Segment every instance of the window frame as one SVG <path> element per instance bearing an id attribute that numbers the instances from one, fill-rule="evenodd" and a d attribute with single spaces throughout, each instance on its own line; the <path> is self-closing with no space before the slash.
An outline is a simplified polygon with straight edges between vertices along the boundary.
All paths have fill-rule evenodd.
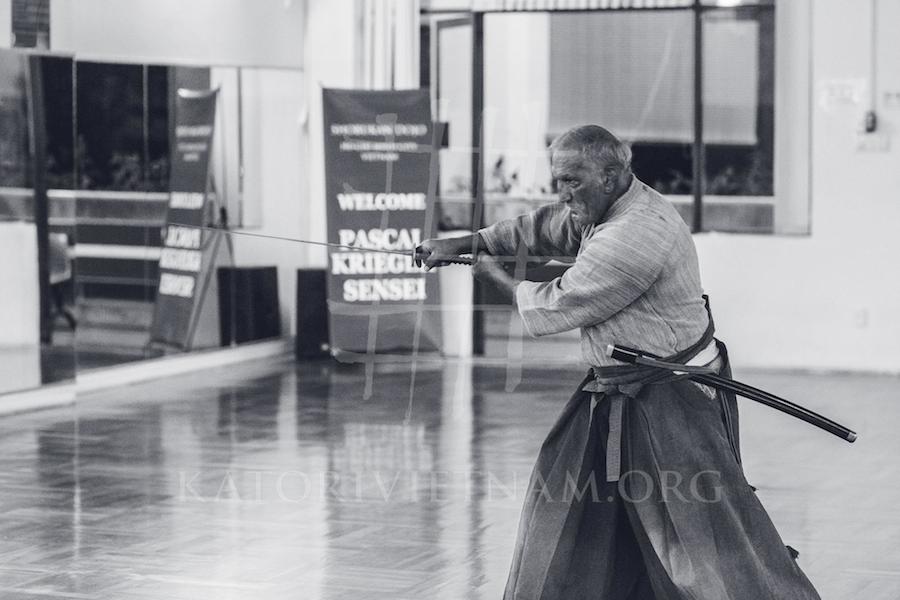
<path id="1" fill-rule="evenodd" d="M 704 140 L 703 63 L 703 37 L 704 15 L 711 11 L 756 9 L 776 11 L 775 0 L 694 0 L 689 5 L 603 8 L 507 8 L 500 2 L 458 2 L 458 6 L 434 8 L 428 5 L 423 6 L 422 15 L 427 18 L 446 16 L 450 13 L 465 14 L 473 29 L 472 66 L 472 161 L 470 174 L 472 210 L 471 228 L 474 232 L 483 225 L 485 210 L 485 153 L 481 117 L 484 111 L 484 33 L 484 17 L 488 14 L 543 13 L 584 13 L 691 11 L 693 18 L 693 98 L 692 193 L 672 198 L 676 206 L 680 206 L 693 233 L 722 230 L 706 228 L 704 222 L 704 210 L 714 206 L 718 208 L 727 196 L 713 196 L 705 193 L 706 173 L 706 144 Z M 773 171 L 773 196 L 746 197 L 747 201 L 736 201 L 745 205 L 765 205 L 771 212 L 771 225 L 757 223 L 741 229 L 737 233 L 764 234 L 777 234 L 776 222 L 775 175 Z M 773 156 L 776 152 L 778 134 L 773 130 Z M 772 106 L 776 114 L 772 122 L 777 122 L 777 106 Z M 777 81 L 777 73 L 773 71 L 772 76 Z M 690 206 L 684 207 L 686 199 Z"/>

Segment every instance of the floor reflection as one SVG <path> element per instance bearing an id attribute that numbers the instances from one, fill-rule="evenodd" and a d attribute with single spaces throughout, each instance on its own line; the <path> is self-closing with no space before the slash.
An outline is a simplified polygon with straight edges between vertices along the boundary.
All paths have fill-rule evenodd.
<path id="1" fill-rule="evenodd" d="M 219 436 L 229 439 L 236 443 L 255 441 L 269 441 L 277 439 L 278 435 L 277 423 L 279 414 L 281 390 L 281 375 L 276 374 L 254 380 L 251 385 L 229 386 L 220 388 L 218 392 L 218 417 L 217 426 Z M 259 388 L 266 389 L 267 393 L 263 395 L 256 393 Z"/>
<path id="2" fill-rule="evenodd" d="M 525 370 L 511 392 L 507 369 L 463 364 L 393 365 L 378 365 L 370 382 L 362 365 L 300 364 L 286 360 L 211 371 L 94 394 L 70 408 L 5 418 L 0 438 L 4 460 L 0 476 L 0 591 L 4 597 L 177 598 L 436 599 L 500 598 L 504 585 L 525 484 L 540 443 L 582 371 Z M 876 379 L 851 414 L 840 400 L 860 379 L 760 375 L 756 381 L 797 397 L 813 395 L 816 409 L 853 422 L 863 435 L 852 451 L 802 427 L 784 426 L 783 418 L 753 407 L 744 412 L 746 467 L 788 542 L 802 549 L 802 564 L 827 598 L 878 568 L 883 586 L 900 584 L 887 562 L 897 558 L 895 540 L 882 532 L 896 531 L 900 516 L 881 508 L 897 505 L 896 485 L 863 498 L 846 483 L 860 475 L 860 460 L 896 454 L 900 441 L 876 431 L 900 413 L 889 401 L 900 385 L 892 378 Z M 833 503 L 866 502 L 867 513 L 850 518 Z M 859 529 L 867 532 L 880 552 L 854 550 Z M 880 461 L 882 481 L 896 481 L 897 464 Z M 860 417 L 879 414 L 876 425 Z"/>

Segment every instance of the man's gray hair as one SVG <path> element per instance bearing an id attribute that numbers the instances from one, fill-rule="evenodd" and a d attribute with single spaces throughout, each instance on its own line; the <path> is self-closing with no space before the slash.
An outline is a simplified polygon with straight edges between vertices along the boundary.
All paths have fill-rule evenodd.
<path id="1" fill-rule="evenodd" d="M 624 170 L 629 169 L 631 165 L 632 152 L 629 144 L 620 140 L 605 128 L 595 125 L 585 125 L 570 129 L 555 139 L 550 146 L 551 153 L 572 151 L 576 151 L 602 168 L 609 166 L 616 166 Z"/>

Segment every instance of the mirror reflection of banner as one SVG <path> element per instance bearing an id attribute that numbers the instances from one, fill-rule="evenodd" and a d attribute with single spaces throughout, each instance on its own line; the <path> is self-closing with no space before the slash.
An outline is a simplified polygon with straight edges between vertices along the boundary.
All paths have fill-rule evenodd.
<path id="1" fill-rule="evenodd" d="M 324 137 L 328 241 L 356 247 L 410 253 L 414 247 L 434 234 L 434 145 L 428 90 L 372 91 L 325 89 L 323 93 Z M 441 340 L 438 279 L 436 272 L 426 273 L 413 265 L 410 256 L 360 251 L 329 249 L 328 289 L 331 343 L 333 350 L 355 352 L 420 350 L 437 351 Z"/>
<path id="2" fill-rule="evenodd" d="M 153 321 L 150 332 L 150 341 L 189 350 L 197 311 L 202 300 L 203 283 L 209 276 L 213 252 L 207 252 L 211 240 L 216 234 L 195 228 L 205 224 L 207 189 L 217 90 L 195 90 L 179 89 L 176 98 L 174 137 L 171 155 L 170 195 L 166 223 L 179 223 L 185 226 L 167 225 L 162 245 L 159 269 L 160 275 Z"/>

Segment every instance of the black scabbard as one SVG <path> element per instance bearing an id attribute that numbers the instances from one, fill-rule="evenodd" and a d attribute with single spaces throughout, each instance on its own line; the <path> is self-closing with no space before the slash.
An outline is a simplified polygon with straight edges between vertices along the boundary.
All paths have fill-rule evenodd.
<path id="1" fill-rule="evenodd" d="M 848 428 L 820 414 L 785 399 L 746 384 L 714 374 L 689 374 L 688 378 L 693 381 L 719 389 L 729 391 L 746 398 L 750 399 L 816 426 L 851 443 L 857 439 L 857 434 Z"/>
<path id="2" fill-rule="evenodd" d="M 631 364 L 637 364 L 678 373 L 684 373 L 692 381 L 718 389 L 729 391 L 804 421 L 851 443 L 857 440 L 857 434 L 848 428 L 809 409 L 777 396 L 741 382 L 718 375 L 711 369 L 664 362 L 654 355 L 623 346 L 611 345 L 607 352 L 612 358 Z"/>

